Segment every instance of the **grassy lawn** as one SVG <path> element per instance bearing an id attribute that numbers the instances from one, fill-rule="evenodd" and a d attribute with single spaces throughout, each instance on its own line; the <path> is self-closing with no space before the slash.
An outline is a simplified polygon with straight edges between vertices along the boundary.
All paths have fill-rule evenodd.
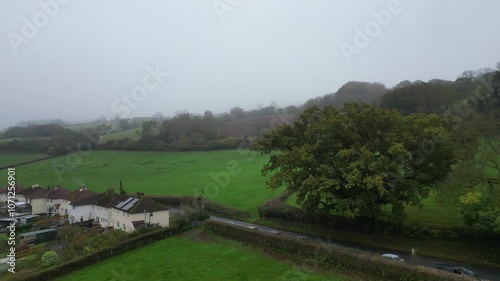
<path id="1" fill-rule="evenodd" d="M 452 202 L 441 202 L 436 199 L 436 194 L 432 192 L 429 197 L 423 200 L 423 208 L 412 207 L 410 206 L 406 208 L 406 212 L 407 216 L 406 221 L 410 223 L 417 223 L 425 225 L 433 225 L 453 227 L 458 227 L 463 226 L 463 224 L 459 210 L 459 206 Z M 296 194 L 292 194 L 286 201 L 286 203 L 292 206 L 298 207 L 296 200 Z"/>
<path id="2" fill-rule="evenodd" d="M 463 226 L 460 211 L 458 205 L 451 202 L 440 202 L 435 199 L 435 194 L 431 194 L 431 196 L 423 200 L 422 202 L 424 206 L 422 209 L 415 207 L 410 207 L 412 206 L 406 208 L 407 220 L 409 222 L 419 223 L 425 225 L 434 225 L 456 227 Z"/>
<path id="3" fill-rule="evenodd" d="M 118 139 L 129 138 L 133 140 L 135 140 L 139 139 L 139 136 L 136 131 L 137 131 L 137 128 L 136 128 L 128 130 L 122 131 L 121 131 L 104 135 L 101 137 L 101 141 L 104 142 L 111 140 Z"/>
<path id="4" fill-rule="evenodd" d="M 66 160 L 74 161 L 72 157 L 64 156 L 22 166 L 16 169 L 19 184 L 27 186 L 37 183 L 43 186 L 60 183 L 68 189 L 74 190 L 82 183 L 87 183 L 90 190 L 98 192 L 102 192 L 111 187 L 118 191 L 120 178 L 125 190 L 130 193 L 141 191 L 147 194 L 178 195 L 194 195 L 196 189 L 204 188 L 205 196 L 213 201 L 250 211 L 256 218 L 257 214 L 256 207 L 266 201 L 278 195 L 282 191 L 271 191 L 265 185 L 265 178 L 260 175 L 260 169 L 268 159 L 249 151 L 226 150 L 222 151 L 198 152 L 142 152 L 120 151 L 92 151 L 87 157 L 82 157 L 80 165 L 68 165 Z M 62 168 L 54 169 L 52 165 L 59 165 L 69 168 L 65 173 Z M 217 182 L 221 183 L 217 189 Z"/>
<path id="5" fill-rule="evenodd" d="M 33 160 L 45 157 L 49 156 L 48 155 L 44 153 L 34 153 L 28 152 L 10 151 L 0 150 L 0 166 L 5 166 L 20 163 L 26 161 Z"/>
<path id="6" fill-rule="evenodd" d="M 201 280 L 284 280 L 318 281 L 323 280 L 348 280 L 347 278 L 330 272 L 321 272 L 298 268 L 289 262 L 281 262 L 267 256 L 256 250 L 242 246 L 237 242 L 215 238 L 204 235 L 195 235 L 191 232 L 180 237 L 172 237 L 104 261 L 55 280 L 69 280 L 73 281 L 86 280 Z"/>

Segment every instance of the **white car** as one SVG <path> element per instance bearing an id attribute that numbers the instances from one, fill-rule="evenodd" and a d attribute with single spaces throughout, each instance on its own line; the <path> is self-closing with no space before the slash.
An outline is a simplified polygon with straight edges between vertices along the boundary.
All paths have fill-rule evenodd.
<path id="1" fill-rule="evenodd" d="M 389 253 L 385 253 L 387 254 L 383 254 L 382 257 L 388 259 L 398 262 L 404 262 L 404 260 L 397 255 Z"/>

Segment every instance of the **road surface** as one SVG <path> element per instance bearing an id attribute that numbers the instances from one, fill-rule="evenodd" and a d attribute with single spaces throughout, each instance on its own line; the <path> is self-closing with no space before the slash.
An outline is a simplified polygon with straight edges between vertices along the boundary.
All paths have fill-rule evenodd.
<path id="1" fill-rule="evenodd" d="M 397 255 L 404 259 L 405 263 L 435 268 L 440 264 L 446 264 L 460 266 L 470 269 L 478 275 L 484 280 L 488 280 L 495 281 L 500 280 L 500 270 L 480 266 L 464 264 L 460 264 L 456 262 L 420 256 L 416 252 L 416 257 L 412 259 L 410 250 L 407 252 L 403 252 L 387 249 L 350 243 L 335 241 L 327 241 L 328 239 L 304 234 L 287 231 L 265 226 L 214 216 L 210 216 L 210 219 L 240 226 L 256 228 L 257 230 L 273 233 L 277 233 L 296 238 L 304 237 L 308 240 L 347 247 L 361 250 L 381 255 L 385 253 L 392 253 Z"/>

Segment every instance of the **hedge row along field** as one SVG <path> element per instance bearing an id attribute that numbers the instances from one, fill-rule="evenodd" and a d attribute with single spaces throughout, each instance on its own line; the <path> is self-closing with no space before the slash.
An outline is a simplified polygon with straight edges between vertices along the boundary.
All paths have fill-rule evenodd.
<path id="1" fill-rule="evenodd" d="M 166 205 L 183 207 L 181 206 L 187 206 L 199 210 L 203 207 L 204 211 L 214 215 L 222 216 L 228 218 L 239 220 L 243 220 L 247 219 L 252 216 L 249 212 L 235 208 L 227 206 L 205 199 L 204 199 L 202 204 L 201 197 L 187 196 L 147 196 L 157 202 Z"/>
<path id="2" fill-rule="evenodd" d="M 176 223 L 172 223 L 170 227 L 157 230 L 128 239 L 87 255 L 81 257 L 38 272 L 34 272 L 28 269 L 12 274 L 7 275 L 5 281 L 45 281 L 52 280 L 56 277 L 60 277 L 70 273 L 87 267 L 107 259 L 144 246 L 182 232 L 190 222 L 182 220 L 178 220 Z"/>
<path id="3" fill-rule="evenodd" d="M 120 180 L 122 180 L 125 191 L 129 193 L 143 192 L 147 195 L 159 195 L 194 196 L 204 190 L 205 197 L 215 202 L 250 212 L 253 217 L 257 217 L 256 207 L 266 201 L 278 195 L 282 190 L 277 191 L 268 189 L 265 184 L 266 178 L 260 175 L 260 169 L 268 158 L 246 150 L 231 150 L 200 152 L 161 152 L 127 151 L 105 151 L 95 150 L 86 155 L 76 155 L 72 154 L 22 166 L 16 170 L 19 179 L 18 183 L 23 186 L 30 186 L 36 182 L 43 187 L 54 184 L 59 184 L 68 189 L 73 190 L 79 187 L 82 183 L 87 185 L 90 190 L 96 192 L 103 192 L 111 187 L 118 191 Z"/>
<path id="4" fill-rule="evenodd" d="M 471 280 L 470 278 L 429 268 L 398 263 L 383 259 L 375 255 L 357 250 L 304 241 L 250 229 L 217 221 L 209 220 L 205 220 L 204 224 L 206 231 L 258 247 L 276 253 L 291 255 L 306 260 L 310 260 L 316 264 L 329 269 L 352 272 L 356 272 L 384 280 L 426 281 L 431 280 L 437 280 L 450 281 Z"/>
<path id="5" fill-rule="evenodd" d="M 454 240 L 460 239 L 476 243 L 484 240 L 495 241 L 499 238 L 497 235 L 463 227 L 449 227 L 434 225 L 427 226 L 413 223 L 399 222 L 392 222 L 379 219 L 371 221 L 370 220 L 354 219 L 336 215 L 323 213 L 309 213 L 300 208 L 287 204 L 286 202 L 290 194 L 286 192 L 268 201 L 258 207 L 259 218 L 278 219 L 287 222 L 295 222 L 312 223 L 316 225 L 331 227 L 370 233 L 370 234 L 377 233 L 393 234 L 414 239 L 437 238 L 441 239 Z"/>

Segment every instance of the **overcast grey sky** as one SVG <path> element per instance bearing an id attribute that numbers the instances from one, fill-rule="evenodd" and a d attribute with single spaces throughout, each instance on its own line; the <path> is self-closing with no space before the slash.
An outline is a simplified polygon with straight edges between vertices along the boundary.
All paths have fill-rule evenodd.
<path id="1" fill-rule="evenodd" d="M 235 106 L 250 109 L 276 102 L 280 106 L 303 103 L 309 98 L 333 92 L 350 80 L 377 82 L 392 86 L 403 80 L 454 79 L 464 70 L 492 67 L 500 60 L 499 0 L 470 1 L 400 0 L 361 1 L 305 0 L 94 0 L 1 0 L 0 17 L 0 73 L 1 96 L 0 129 L 13 125 L 21 120 L 59 118 L 71 121 L 94 119 L 102 115 L 110 118 L 116 115 L 124 117 L 150 116 L 157 111 L 169 116 L 182 109 L 197 114 L 209 109 L 215 113 L 224 112 Z"/>

